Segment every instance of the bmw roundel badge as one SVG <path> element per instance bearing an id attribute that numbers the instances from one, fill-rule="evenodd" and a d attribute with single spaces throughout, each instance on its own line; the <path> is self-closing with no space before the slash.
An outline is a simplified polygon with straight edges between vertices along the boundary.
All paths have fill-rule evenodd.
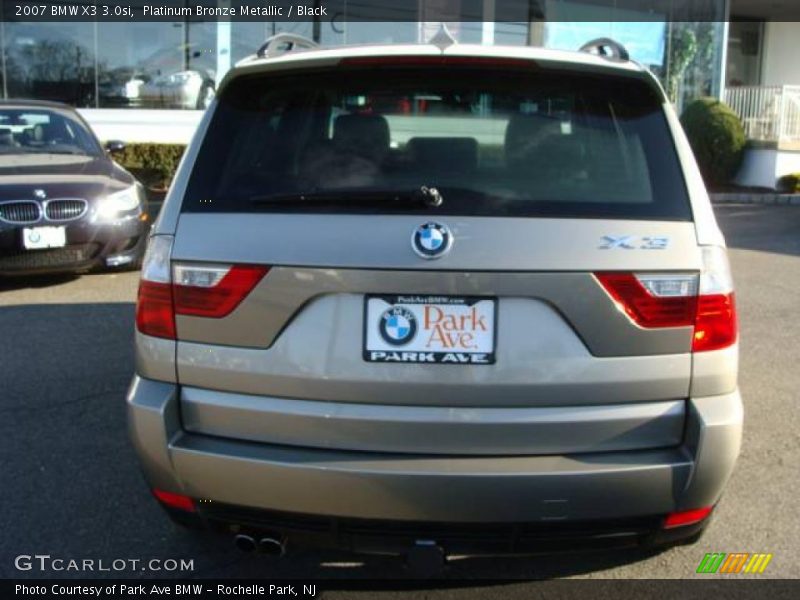
<path id="1" fill-rule="evenodd" d="M 416 334 L 417 330 L 417 321 L 415 315 L 408 309 L 402 306 L 392 306 L 383 313 L 379 322 L 379 331 L 380 335 L 385 342 L 393 346 L 401 346 L 410 342 Z"/>
<path id="2" fill-rule="evenodd" d="M 416 228 L 412 236 L 412 249 L 421 257 L 427 259 L 433 259 L 438 258 L 450 250 L 453 242 L 453 236 L 449 228 L 445 225 L 435 222 L 428 222 Z"/>

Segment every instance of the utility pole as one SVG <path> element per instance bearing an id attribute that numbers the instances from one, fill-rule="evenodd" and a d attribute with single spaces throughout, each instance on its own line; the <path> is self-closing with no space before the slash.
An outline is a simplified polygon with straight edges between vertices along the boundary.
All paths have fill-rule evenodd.
<path id="1" fill-rule="evenodd" d="M 190 54 L 189 43 L 190 39 L 189 30 L 189 18 L 188 16 L 183 19 L 183 71 L 189 70 L 190 64 Z M 189 0 L 185 0 L 184 5 L 188 10 L 189 4 Z"/>
<path id="2" fill-rule="evenodd" d="M 321 37 L 321 23 L 320 16 L 318 16 L 318 10 L 321 4 L 321 0 L 314 0 L 314 10 L 312 24 L 312 40 L 319 45 Z"/>

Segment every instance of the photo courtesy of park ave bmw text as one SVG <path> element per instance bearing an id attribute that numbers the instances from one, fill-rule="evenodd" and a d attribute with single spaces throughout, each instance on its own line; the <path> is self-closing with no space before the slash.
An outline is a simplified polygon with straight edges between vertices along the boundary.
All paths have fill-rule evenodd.
<path id="1" fill-rule="evenodd" d="M 800 3 L 793 0 L 0 0 L 0 578 L 9 597 L 371 597 L 598 596 L 798 597 L 800 458 L 800 118 Z"/>

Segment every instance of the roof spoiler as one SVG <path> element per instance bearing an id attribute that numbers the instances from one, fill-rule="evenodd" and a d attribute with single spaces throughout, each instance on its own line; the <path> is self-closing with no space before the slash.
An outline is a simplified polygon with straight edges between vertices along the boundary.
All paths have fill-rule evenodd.
<path id="1" fill-rule="evenodd" d="M 258 50 L 256 54 L 259 58 L 268 58 L 284 54 L 295 50 L 312 49 L 319 48 L 319 44 L 308 38 L 297 34 L 289 33 L 280 33 L 268 38 Z"/>
<path id="2" fill-rule="evenodd" d="M 627 49 L 620 43 L 610 38 L 603 37 L 594 39 L 584 44 L 579 48 L 579 52 L 583 52 L 592 54 L 607 58 L 625 61 L 630 59 Z"/>

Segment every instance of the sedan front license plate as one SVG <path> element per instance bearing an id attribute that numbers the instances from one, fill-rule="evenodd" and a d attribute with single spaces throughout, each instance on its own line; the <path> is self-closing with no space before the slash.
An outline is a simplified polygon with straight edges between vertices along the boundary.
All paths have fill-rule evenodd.
<path id="1" fill-rule="evenodd" d="M 25 249 L 39 249 L 64 247 L 66 244 L 66 228 L 62 226 L 46 226 L 42 227 L 23 228 L 23 244 Z"/>
<path id="2" fill-rule="evenodd" d="M 495 360 L 495 333 L 497 300 L 493 298 L 413 295 L 368 295 L 365 299 L 364 321 L 365 325 L 363 359 L 370 362 L 469 364 L 493 364 Z"/>

